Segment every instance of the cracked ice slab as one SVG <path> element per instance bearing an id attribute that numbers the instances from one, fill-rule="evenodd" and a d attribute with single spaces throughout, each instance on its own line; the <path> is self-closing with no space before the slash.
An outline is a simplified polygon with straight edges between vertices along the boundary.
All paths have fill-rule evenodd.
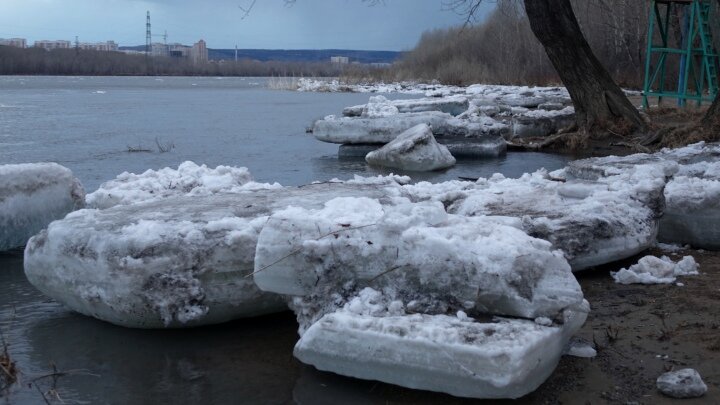
<path id="1" fill-rule="evenodd" d="M 83 314 L 123 326 L 145 328 L 183 327 L 224 322 L 233 319 L 281 311 L 287 306 L 275 295 L 260 291 L 248 275 L 252 272 L 258 234 L 270 214 L 291 205 L 302 206 L 321 206 L 326 201 L 338 196 L 358 195 L 383 196 L 382 186 L 366 184 L 325 184 L 295 188 L 272 189 L 236 194 L 225 193 L 193 196 L 178 196 L 114 207 L 102 210 L 88 209 L 77 211 L 58 221 L 30 240 L 25 251 L 25 272 L 30 282 L 44 294 Z M 378 179 L 377 184 L 389 181 Z"/>
<path id="2" fill-rule="evenodd" d="M 68 213 L 84 206 L 84 192 L 82 186 L 69 169 L 54 163 L 0 165 L 0 251 L 18 247 L 24 246 L 29 238 L 44 228 L 52 221 L 63 217 Z"/>
<path id="3" fill-rule="evenodd" d="M 343 309 L 324 316 L 304 333 L 293 351 L 298 359 L 319 369 L 357 378 L 376 380 L 411 388 L 443 392 L 460 397 L 483 398 L 518 398 L 533 391 L 549 377 L 555 368 L 569 339 L 584 324 L 587 312 L 566 310 L 563 324 L 542 326 L 528 320 L 496 318 L 492 321 L 477 322 L 471 318 L 460 319 L 453 316 L 419 314 L 381 317 L 359 314 Z"/>

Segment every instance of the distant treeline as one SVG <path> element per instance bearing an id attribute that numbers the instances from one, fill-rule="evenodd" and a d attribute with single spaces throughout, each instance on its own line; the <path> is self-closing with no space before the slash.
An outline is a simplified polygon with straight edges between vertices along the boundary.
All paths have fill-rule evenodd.
<path id="1" fill-rule="evenodd" d="M 231 61 L 194 64 L 188 59 L 156 57 L 149 58 L 144 55 L 69 49 L 59 49 L 48 51 L 38 48 L 19 48 L 0 45 L 0 75 L 96 75 L 100 76 L 127 75 L 213 76 L 294 76 L 333 77 L 341 75 L 344 67 L 336 64 L 315 62 L 293 62 L 241 60 L 237 62 Z"/>
<path id="2" fill-rule="evenodd" d="M 404 80 L 437 81 L 447 84 L 465 85 L 475 83 L 520 84 L 558 84 L 559 80 L 542 47 L 533 35 L 523 9 L 516 1 L 499 1 L 496 10 L 481 24 L 429 31 L 423 34 L 417 46 L 401 58 L 393 67 L 382 71 L 371 71 L 368 80 L 398 81 Z M 644 76 L 644 61 L 647 44 L 646 33 L 649 2 L 638 0 L 572 0 L 575 10 L 584 33 L 597 57 L 623 87 L 641 88 Z M 680 31 L 679 16 L 675 14 L 670 35 L 671 44 L 676 44 Z M 670 70 L 676 70 L 678 65 L 676 60 L 671 63 Z"/>

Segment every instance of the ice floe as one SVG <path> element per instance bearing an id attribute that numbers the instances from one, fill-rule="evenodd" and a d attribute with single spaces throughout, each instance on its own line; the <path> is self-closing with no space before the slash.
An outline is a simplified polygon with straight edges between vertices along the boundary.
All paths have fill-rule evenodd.
<path id="1" fill-rule="evenodd" d="M 30 237 L 37 233 L 54 220 L 64 217 L 67 213 L 83 207 L 85 195 L 82 186 L 69 169 L 54 163 L 0 165 L 0 251 L 24 246 Z"/>
<path id="2" fill-rule="evenodd" d="M 664 192 L 666 204 L 660 224 L 658 239 L 663 242 L 685 245 L 689 244 L 695 247 L 715 250 L 720 249 L 720 144 L 706 144 L 702 142 L 681 148 L 663 150 L 653 154 L 638 154 L 622 157 L 613 156 L 588 159 L 571 162 L 565 172 L 572 177 L 590 179 L 616 175 L 637 166 L 655 165 L 664 167 L 666 176 L 669 180 Z"/>
<path id="3" fill-rule="evenodd" d="M 533 236 L 550 241 L 557 248 L 562 250 L 574 270 L 580 270 L 632 256 L 654 245 L 660 217 L 664 206 L 663 189 L 665 185 L 664 168 L 656 166 L 642 166 L 596 181 L 582 180 L 556 181 L 544 170 L 512 179 L 497 174 L 487 179 L 481 178 L 475 183 L 457 181 L 435 184 L 423 182 L 403 187 L 403 192 L 413 200 L 429 199 L 442 202 L 450 213 L 466 216 L 495 215 L 516 217 L 520 220 L 524 231 Z"/>
<path id="4" fill-rule="evenodd" d="M 433 135 L 430 127 L 423 124 L 411 128 L 381 148 L 370 152 L 365 156 L 368 164 L 410 171 L 430 171 L 452 167 L 457 162 L 446 146 L 438 144 Z"/>
<path id="5" fill-rule="evenodd" d="M 563 88 L 481 85 L 474 85 L 466 88 L 445 87 L 443 91 L 438 90 L 426 91 L 426 98 L 405 100 L 389 100 L 383 96 L 372 96 L 367 104 L 347 107 L 343 111 L 343 116 L 329 116 L 314 123 L 313 132 L 317 139 L 324 142 L 344 144 L 386 144 L 411 127 L 421 123 L 429 124 L 438 142 L 447 146 L 455 157 L 475 157 L 498 156 L 506 151 L 505 139 L 533 137 L 544 137 L 572 124 L 576 118 L 567 93 Z M 423 85 L 414 85 L 407 88 L 422 89 Z"/>
<path id="6" fill-rule="evenodd" d="M 529 320 L 502 318 L 479 322 L 472 318 L 461 319 L 455 316 L 419 314 L 376 316 L 356 313 L 348 308 L 324 316 L 305 332 L 295 347 L 294 354 L 298 359 L 319 369 L 357 378 L 376 380 L 412 388 L 443 392 L 462 397 L 481 398 L 518 398 L 533 391 L 550 376 L 558 362 L 565 343 L 575 331 L 581 327 L 587 317 L 585 312 L 566 311 L 562 323 L 548 327 L 539 325 Z"/>
<path id="7" fill-rule="evenodd" d="M 673 284 L 678 276 L 696 275 L 699 274 L 697 264 L 692 256 L 684 256 L 678 263 L 674 262 L 666 256 L 660 258 L 650 255 L 642 258 L 635 264 L 626 269 L 624 268 L 616 272 L 610 272 L 615 282 L 622 284 Z"/>
<path id="8" fill-rule="evenodd" d="M 589 308 L 565 258 L 547 242 L 524 234 L 518 219 L 505 217 L 470 217 L 448 214 L 440 202 L 412 202 L 403 197 L 369 198 L 335 198 L 320 208 L 307 209 L 291 207 L 270 216 L 258 239 L 254 277 L 260 289 L 288 296 L 300 324 L 301 338 L 293 352 L 301 360 L 320 369 L 355 377 L 383 381 L 408 387 L 445 392 L 460 396 L 483 398 L 520 397 L 535 389 L 550 375 L 572 334 L 583 324 Z M 503 318 L 498 315 L 524 318 L 520 319 Z"/>
<path id="9" fill-rule="evenodd" d="M 123 326 L 146 328 L 183 327 L 223 322 L 233 319 L 279 311 L 286 308 L 281 300 L 272 294 L 261 292 L 248 275 L 252 273 L 258 234 L 272 212 L 290 205 L 305 206 L 319 205 L 337 196 L 350 195 L 383 196 L 380 186 L 364 184 L 317 184 L 299 188 L 267 189 L 252 192 L 181 195 L 103 209 L 86 209 L 77 211 L 52 224 L 29 241 L 25 253 L 25 272 L 30 282 L 42 292 L 78 312 Z"/>

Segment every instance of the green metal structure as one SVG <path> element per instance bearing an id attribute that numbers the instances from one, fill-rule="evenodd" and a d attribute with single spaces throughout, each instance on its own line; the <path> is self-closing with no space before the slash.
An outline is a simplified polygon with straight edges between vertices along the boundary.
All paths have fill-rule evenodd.
<path id="1" fill-rule="evenodd" d="M 662 103 L 663 98 L 676 98 L 679 106 L 684 106 L 688 100 L 695 100 L 699 106 L 703 101 L 712 102 L 718 91 L 718 56 L 713 46 L 711 24 L 719 23 L 713 18 L 715 14 L 716 0 L 651 0 L 650 9 L 643 98 L 643 106 L 649 108 L 649 97 L 658 97 L 658 104 Z M 681 48 L 673 48 L 669 42 L 671 20 L 676 10 L 682 11 L 683 19 L 681 23 L 682 33 L 680 40 Z M 674 90 L 668 83 L 668 63 L 673 56 L 680 59 L 677 86 Z M 655 44 L 659 36 L 661 43 Z"/>

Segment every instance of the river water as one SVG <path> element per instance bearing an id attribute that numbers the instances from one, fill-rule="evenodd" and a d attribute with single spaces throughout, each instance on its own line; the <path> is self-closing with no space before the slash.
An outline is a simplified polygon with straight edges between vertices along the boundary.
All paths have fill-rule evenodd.
<path id="1" fill-rule="evenodd" d="M 335 178 L 387 174 L 392 171 L 368 167 L 362 158 L 337 158 L 337 146 L 316 141 L 305 130 L 316 118 L 339 113 L 343 107 L 367 102 L 368 94 L 332 93 L 305 93 L 270 90 L 262 78 L 130 77 L 0 77 L 0 164 L 55 161 L 71 169 L 89 192 L 123 171 L 137 172 L 171 166 L 190 160 L 209 165 L 247 166 L 257 181 L 296 185 Z M 0 403 L 46 403 L 56 403 L 102 403 L 368 403 L 448 403 L 456 400 L 450 397 L 413 391 L 378 383 L 356 380 L 319 372 L 292 359 L 292 349 L 297 337 L 296 322 L 290 313 L 189 330 L 155 331 L 125 329 L 75 314 L 37 292 L 24 278 L 21 251 L 0 254 L 0 333 L 20 373 L 21 383 L 0 394 Z M 415 180 L 441 181 L 466 177 L 485 177 L 497 172 L 513 177 L 543 167 L 552 170 L 566 165 L 567 157 L 534 153 L 512 153 L 500 158 L 461 161 L 451 170 L 421 175 L 408 173 Z M 157 151 L 156 139 L 161 145 L 174 144 L 174 149 L 163 154 Z M 71 372 L 58 378 L 43 377 L 54 370 Z M 407 98 L 416 96 L 389 94 L 387 98 Z M 152 152 L 128 152 L 129 148 L 148 149 Z"/>

